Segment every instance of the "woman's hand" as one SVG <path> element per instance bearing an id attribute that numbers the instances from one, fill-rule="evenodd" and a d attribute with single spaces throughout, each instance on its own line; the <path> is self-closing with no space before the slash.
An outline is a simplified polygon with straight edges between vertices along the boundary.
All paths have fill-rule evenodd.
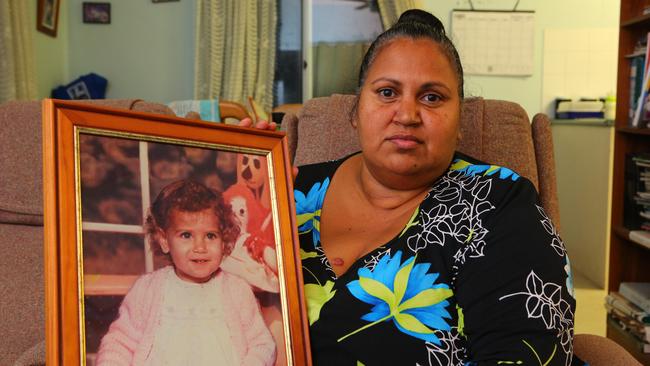
<path id="1" fill-rule="evenodd" d="M 261 120 L 254 124 L 251 118 L 245 118 L 240 121 L 238 125 L 242 127 L 253 127 L 258 129 L 275 131 L 277 128 L 277 123 L 264 120 Z M 298 166 L 292 166 L 292 176 L 294 181 L 298 173 Z"/>
<path id="2" fill-rule="evenodd" d="M 258 129 L 275 131 L 277 128 L 277 123 L 263 120 L 258 121 L 255 125 L 253 122 L 251 118 L 245 118 L 241 120 L 240 119 L 239 126 L 246 127 L 253 127 Z"/>

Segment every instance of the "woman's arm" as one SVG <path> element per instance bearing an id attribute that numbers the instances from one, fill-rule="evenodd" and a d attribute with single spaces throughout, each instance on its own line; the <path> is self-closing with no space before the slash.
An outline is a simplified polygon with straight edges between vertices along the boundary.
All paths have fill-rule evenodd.
<path id="1" fill-rule="evenodd" d="M 485 220 L 485 228 L 489 231 L 484 240 L 483 255 L 466 258 L 458 273 L 456 284 L 456 296 L 464 318 L 464 329 L 460 329 L 467 339 L 468 359 L 476 364 L 520 364 L 567 365 L 571 363 L 575 302 L 569 263 L 565 248 L 550 220 L 539 205 L 534 187 L 529 181 L 520 178 L 495 206 L 495 210 Z"/>

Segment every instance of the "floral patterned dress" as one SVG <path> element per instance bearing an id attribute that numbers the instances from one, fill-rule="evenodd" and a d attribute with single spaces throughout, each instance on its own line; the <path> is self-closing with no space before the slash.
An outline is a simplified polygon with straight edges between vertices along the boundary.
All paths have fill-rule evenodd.
<path id="1" fill-rule="evenodd" d="M 295 195 L 313 360 L 315 365 L 570 365 L 584 365 L 571 354 L 575 303 L 569 260 L 565 248 L 552 223 L 538 202 L 537 194 L 531 182 L 506 168 L 484 164 L 457 152 L 448 171 L 434 183 L 406 226 L 391 240 L 359 259 L 340 277 L 336 276 L 322 249 L 320 241 L 320 216 L 325 196 L 334 173 L 345 159 L 301 167 L 295 183 Z"/>

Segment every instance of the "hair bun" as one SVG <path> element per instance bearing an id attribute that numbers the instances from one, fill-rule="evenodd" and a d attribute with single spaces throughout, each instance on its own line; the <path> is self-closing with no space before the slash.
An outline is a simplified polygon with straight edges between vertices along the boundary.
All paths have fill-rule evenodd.
<path id="1" fill-rule="evenodd" d="M 436 31 L 440 32 L 445 33 L 444 25 L 442 23 L 438 18 L 430 13 L 423 10 L 417 9 L 411 9 L 402 13 L 399 18 L 396 24 L 409 23 L 415 23 L 424 25 L 432 28 Z"/>

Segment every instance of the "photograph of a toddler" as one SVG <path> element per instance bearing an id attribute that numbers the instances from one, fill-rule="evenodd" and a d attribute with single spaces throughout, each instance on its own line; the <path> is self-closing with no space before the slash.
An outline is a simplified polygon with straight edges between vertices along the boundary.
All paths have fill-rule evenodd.
<path id="1" fill-rule="evenodd" d="M 135 283 L 122 302 L 117 319 L 110 326 L 106 335 L 102 338 L 96 360 L 99 365 L 273 365 L 276 358 L 276 345 L 263 319 L 258 302 L 249 283 L 237 276 L 221 270 L 221 263 L 232 251 L 240 231 L 238 224 L 230 206 L 224 202 L 221 193 L 192 180 L 179 180 L 163 188 L 151 206 L 145 224 L 146 232 L 153 250 L 159 250 L 170 258 L 172 265 L 141 276 Z"/>

